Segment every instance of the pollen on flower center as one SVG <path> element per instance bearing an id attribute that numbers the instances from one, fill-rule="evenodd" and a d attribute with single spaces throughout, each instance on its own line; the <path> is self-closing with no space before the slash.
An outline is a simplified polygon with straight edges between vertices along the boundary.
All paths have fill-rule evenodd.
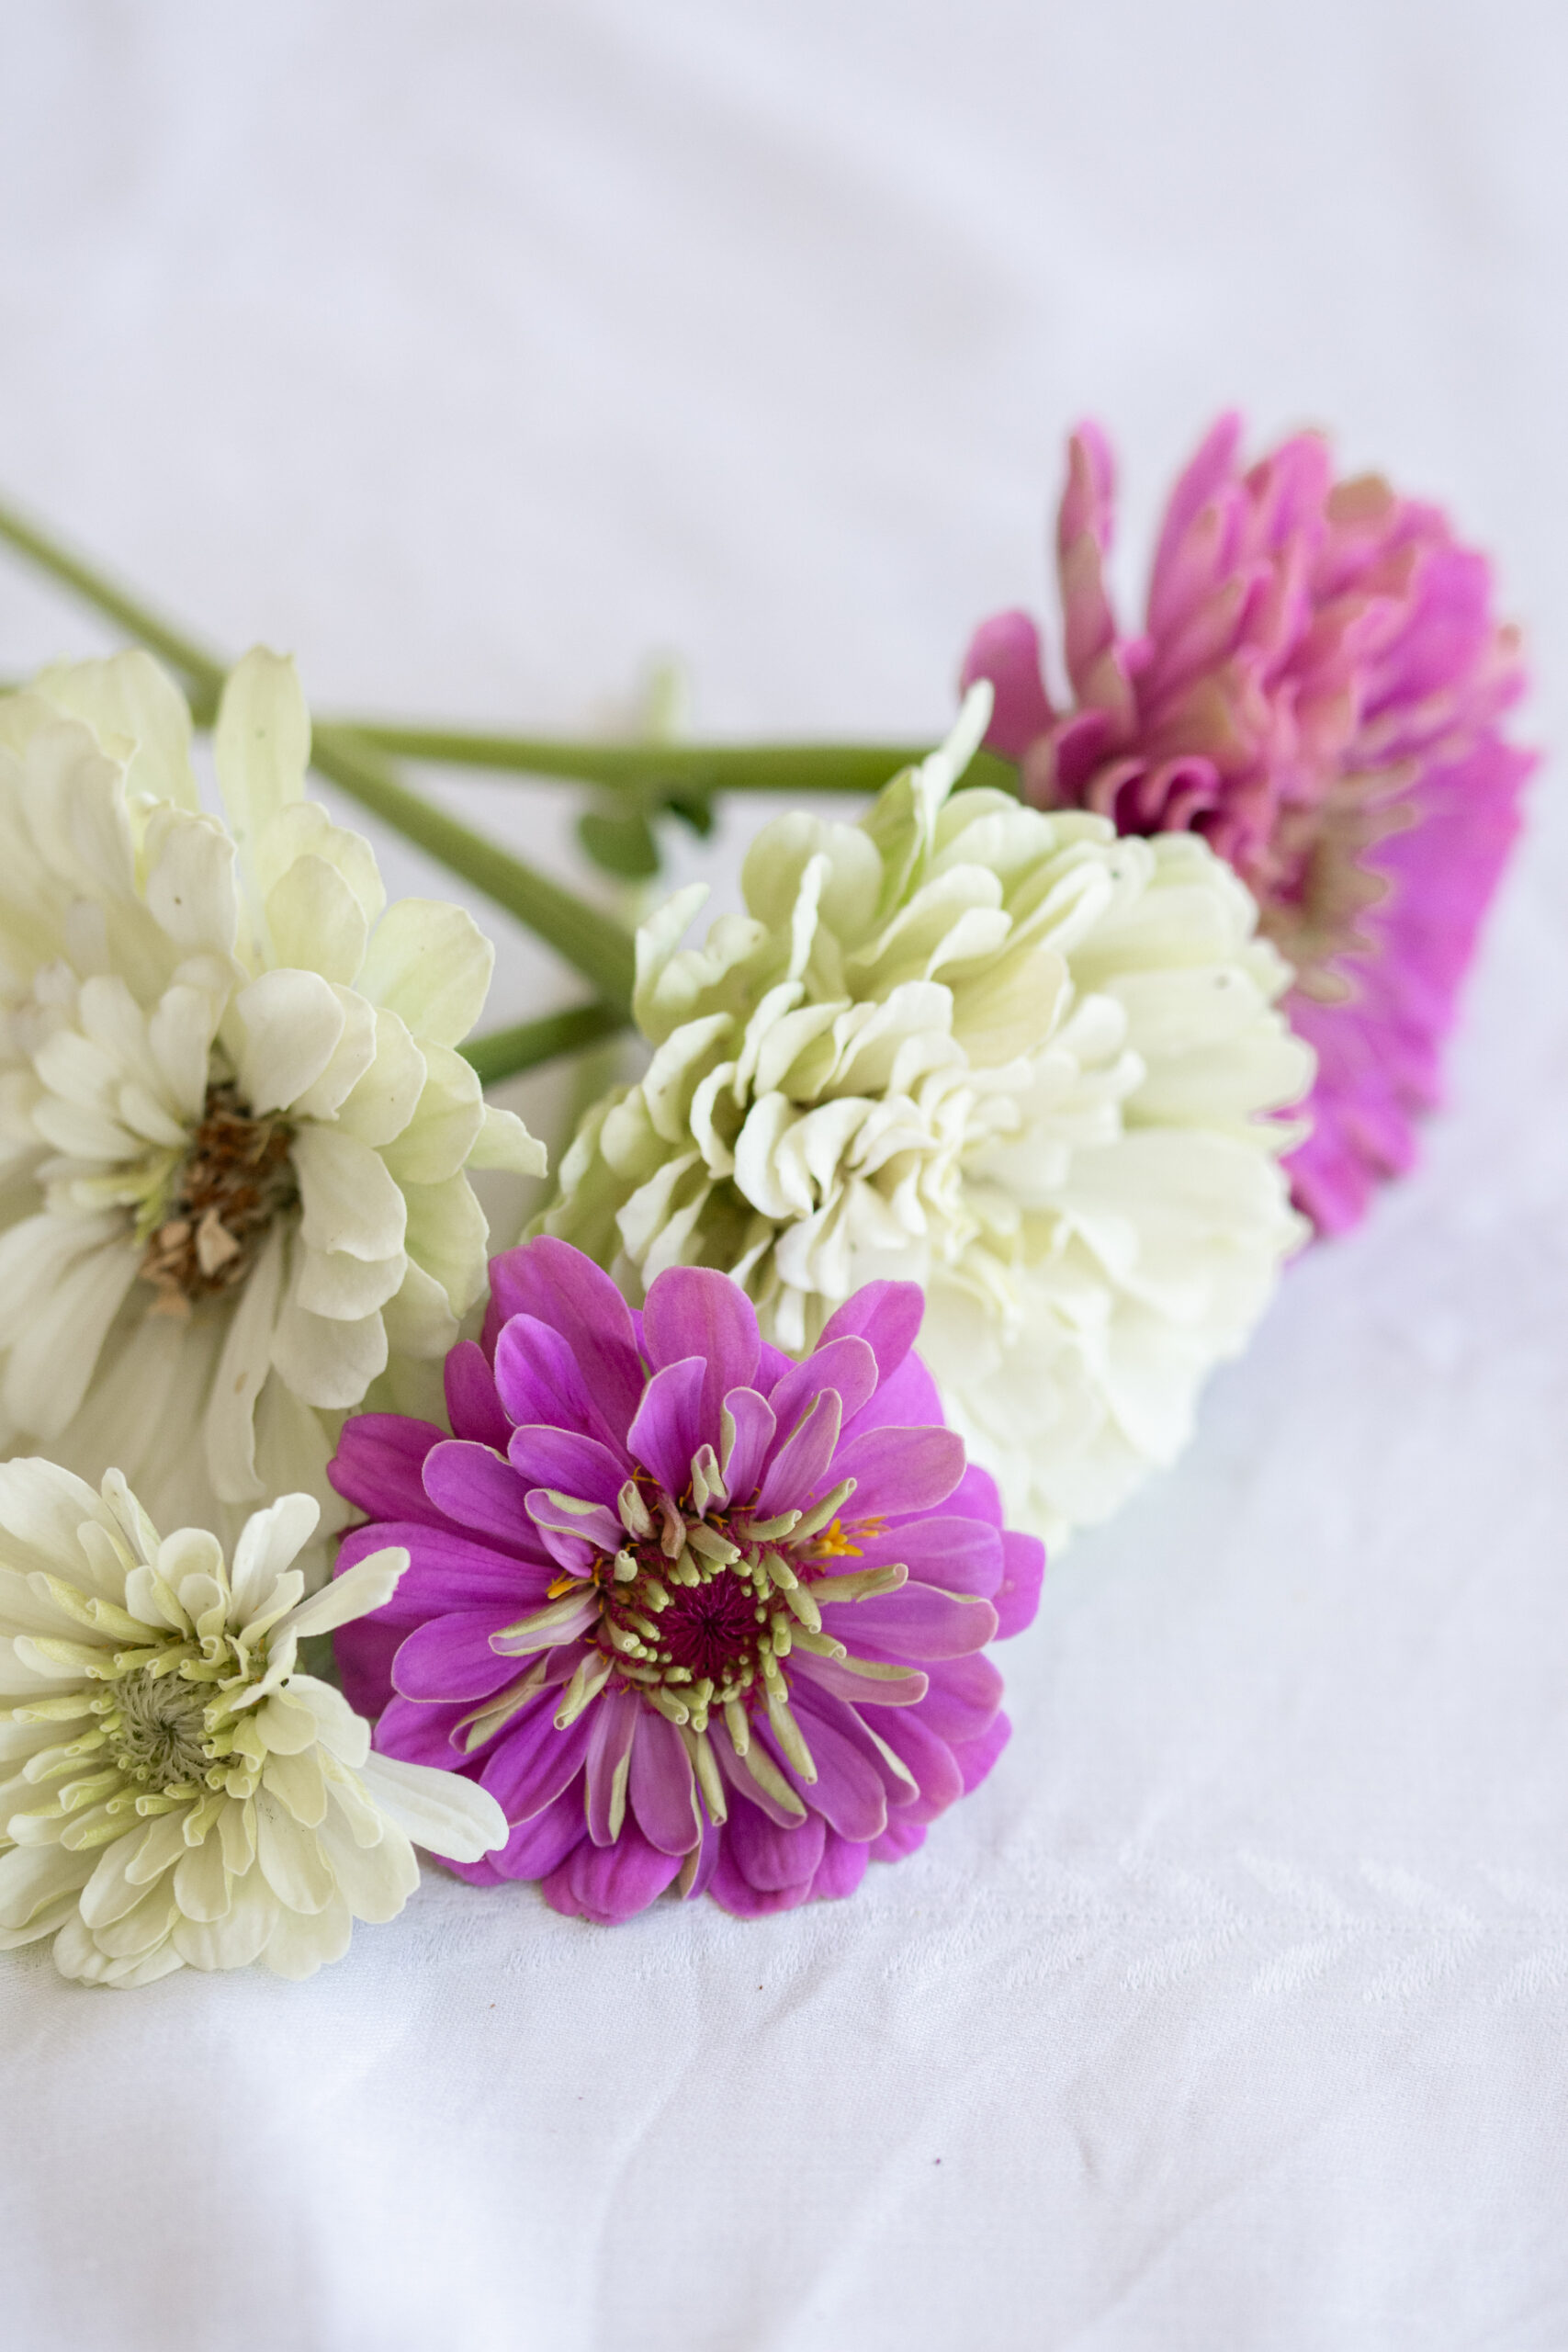
<path id="1" fill-rule="evenodd" d="M 113 1708 L 105 1727 L 122 1772 L 155 1792 L 202 1779 L 211 1759 L 206 1732 L 204 1694 L 177 1674 L 157 1674 L 144 1668 L 120 1677 L 113 1686 Z"/>
<path id="2" fill-rule="evenodd" d="M 277 1115 L 255 1116 L 241 1100 L 234 1080 L 209 1083 L 200 1122 L 192 1133 L 189 1148 L 174 1175 L 164 1204 L 148 1237 L 139 1274 L 157 1290 L 164 1312 L 187 1313 L 190 1304 L 239 1286 L 248 1276 L 275 1218 L 298 1201 L 298 1185 L 290 1155 L 293 1129 Z"/>

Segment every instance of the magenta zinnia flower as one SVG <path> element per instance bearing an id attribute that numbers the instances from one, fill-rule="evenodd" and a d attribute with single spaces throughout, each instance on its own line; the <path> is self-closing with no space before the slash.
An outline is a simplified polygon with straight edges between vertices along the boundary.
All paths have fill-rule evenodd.
<path id="1" fill-rule="evenodd" d="M 983 1648 L 1033 1617 L 1044 1556 L 1037 1540 L 1003 1530 L 996 1487 L 945 1427 L 932 1381 L 911 1351 L 923 1306 L 915 1284 L 873 1283 L 842 1306 L 800 1363 L 761 1342 L 752 1305 L 726 1275 L 701 1269 L 665 1271 L 635 1314 L 607 1275 L 569 1244 L 544 1237 L 496 1260 L 483 1344 L 462 1343 L 446 1362 L 451 1436 L 417 1419 L 368 1414 L 347 1424 L 331 1477 L 373 1521 L 344 1539 L 339 1567 L 392 1544 L 412 1556 L 395 1600 L 339 1638 L 346 1694 L 378 1723 L 380 1751 L 469 1774 L 496 1797 L 514 1828 L 506 1848 L 461 1873 L 476 1883 L 538 1878 L 556 1909 L 609 1922 L 638 1912 L 671 1883 L 749 1917 L 853 1891 L 871 1855 L 891 1860 L 919 1845 L 930 1822 L 987 1773 L 1008 1737 L 999 1676 Z"/>
<path id="2" fill-rule="evenodd" d="M 1237 465 L 1240 419 L 1222 417 L 1177 485 L 1157 545 L 1144 635 L 1121 636 L 1103 578 L 1112 528 L 1113 464 L 1104 435 L 1089 424 L 1073 436 L 1056 537 L 1070 707 L 1055 709 L 1043 683 L 1039 634 L 1027 614 L 1006 612 L 981 626 L 965 658 L 964 684 L 985 675 L 997 688 L 990 746 L 1020 763 L 1024 796 L 1037 806 L 1093 808 L 1127 832 L 1198 830 L 1237 870 L 1259 901 L 1262 926 L 1297 969 L 1290 1016 L 1319 1055 L 1311 1136 L 1289 1160 L 1298 1202 L 1322 1230 L 1344 1230 L 1364 1215 L 1376 1182 L 1413 1164 L 1416 1116 L 1439 1099 L 1439 1057 L 1480 927 L 1518 825 L 1517 798 L 1534 759 L 1503 740 L 1499 722 L 1525 685 L 1517 634 L 1495 620 L 1487 561 L 1458 541 L 1441 510 L 1401 496 L 1378 478 L 1334 482 L 1326 446 L 1312 433 L 1294 437 L 1244 473 Z"/>

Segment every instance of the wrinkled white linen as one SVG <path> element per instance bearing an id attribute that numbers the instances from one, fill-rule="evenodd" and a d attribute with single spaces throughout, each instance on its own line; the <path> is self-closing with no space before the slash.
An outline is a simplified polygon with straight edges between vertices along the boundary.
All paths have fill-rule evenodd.
<path id="1" fill-rule="evenodd" d="M 1546 771 L 1423 1170 L 1361 1234 L 1295 1271 L 1249 1359 L 1217 1382 L 1190 1458 L 1052 1572 L 1038 1628 L 1006 1653 L 1016 1738 L 988 1786 L 853 1901 L 751 1926 L 671 1905 L 613 1934 L 554 1918 L 528 1889 L 481 1896 L 432 1869 L 407 1912 L 310 1984 L 184 1975 L 119 1998 L 60 1984 L 44 1952 L 1 1957 L 0 2336 L 10 2349 L 649 2352 L 1555 2352 L 1568 2341 L 1568 1720 L 1562 1587 L 1568 1492 L 1568 967 L 1562 784 Z M 296 649 L 313 700 L 569 727 L 596 721 L 651 650 L 680 649 L 707 730 L 935 732 L 971 620 L 1043 593 L 1039 546 L 1066 424 L 1098 408 L 1128 454 L 1133 582 L 1159 488 L 1213 408 L 1239 397 L 1261 431 L 1326 418 L 1352 465 L 1383 461 L 1495 548 L 1543 673 L 1534 729 L 1550 742 L 1562 718 L 1568 28 L 1545 5 L 1009 0 L 578 5 L 62 0 L 5 17 L 3 469 L 9 487 L 234 649 L 259 635 Z M 99 641 L 66 606 L 0 565 L 6 667 Z M 542 855 L 567 855 L 571 802 L 468 779 L 453 797 Z M 581 991 L 502 924 L 497 1020 Z M 731 876 L 742 819 L 713 852 L 680 847 L 677 872 Z M 394 846 L 389 887 L 446 887 Z"/>

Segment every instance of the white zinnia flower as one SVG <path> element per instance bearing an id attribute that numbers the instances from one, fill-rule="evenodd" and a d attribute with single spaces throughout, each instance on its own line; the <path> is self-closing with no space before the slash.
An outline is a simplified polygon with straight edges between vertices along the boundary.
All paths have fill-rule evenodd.
<path id="1" fill-rule="evenodd" d="M 117 1470 L 95 1489 L 51 1462 L 26 1459 L 0 1466 L 0 1948 L 54 1935 L 54 1960 L 64 1976 L 118 1985 L 143 1984 L 185 1964 L 211 1971 L 262 1961 L 282 1975 L 303 1978 L 346 1950 L 354 1921 L 393 1917 L 419 1881 L 412 1844 L 463 1862 L 505 1843 L 509 1826 L 494 1798 L 462 1776 L 369 1753 L 369 1728 L 333 1687 L 295 1669 L 298 1643 L 380 1607 L 409 1564 L 406 1551 L 378 1551 L 308 1600 L 295 1557 L 318 1521 L 313 1498 L 290 1494 L 248 1520 L 230 1568 L 213 1534 L 190 1527 L 162 1539 Z"/>
<path id="2" fill-rule="evenodd" d="M 310 727 L 291 663 L 257 650 L 231 676 L 217 726 L 214 758 L 232 834 L 197 806 L 185 702 L 145 653 L 59 669 L 0 702 L 0 1453 L 43 1448 L 94 1478 L 118 1462 L 158 1516 L 237 1530 L 243 1507 L 287 1487 L 308 1487 L 342 1523 L 323 1475 L 340 1419 L 381 1374 L 444 1356 L 485 1280 L 487 1225 L 464 1170 L 487 1164 L 540 1172 L 544 1154 L 513 1116 L 484 1105 L 476 1075 L 454 1049 L 483 1007 L 493 950 L 457 906 L 411 899 L 388 907 L 370 846 L 303 797 Z"/>
<path id="3" fill-rule="evenodd" d="M 1111 1512 L 1151 1465 L 1171 1462 L 1190 1434 L 1198 1387 L 1215 1361 L 1239 1350 L 1272 1292 L 1280 1261 L 1304 1236 L 1277 1160 L 1301 1131 L 1258 1114 L 1297 1100 L 1312 1079 L 1312 1057 L 1271 1008 L 1290 977 L 1276 951 L 1254 936 L 1256 908 L 1242 884 L 1196 836 L 1125 839 L 1092 814 L 1042 814 L 993 789 L 951 790 L 984 729 L 990 693 L 977 687 L 945 748 L 890 784 L 858 826 L 793 812 L 762 831 L 744 863 L 746 916 L 721 917 L 702 950 L 677 948 L 705 891 L 682 891 L 642 927 L 637 1018 L 655 1049 L 647 1075 L 592 1110 L 561 1168 L 561 1198 L 541 1223 L 601 1260 L 635 1299 L 666 1265 L 694 1262 L 727 1269 L 756 1302 L 768 1335 L 794 1354 L 808 1349 L 833 1306 L 871 1277 L 910 1276 L 928 1286 L 920 1348 L 974 1458 L 998 1475 L 1011 1518 L 1053 1538 Z"/>

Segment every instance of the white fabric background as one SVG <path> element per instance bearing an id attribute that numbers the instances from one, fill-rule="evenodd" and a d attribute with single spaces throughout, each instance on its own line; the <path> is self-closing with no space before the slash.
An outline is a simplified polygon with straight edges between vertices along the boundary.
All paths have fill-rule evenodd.
<path id="1" fill-rule="evenodd" d="M 1546 769 L 1422 1173 L 1359 1235 L 1295 1271 L 1249 1362 L 1218 1380 L 1187 1464 L 1053 1570 L 1037 1629 L 1009 1655 L 1016 1739 L 987 1788 L 853 1901 L 754 1926 L 671 1905 L 612 1934 L 556 1919 L 528 1889 L 479 1895 L 432 1870 L 406 1914 L 310 1985 L 186 1974 L 123 1997 L 62 1986 L 42 1952 L 3 1957 L 0 2336 L 16 2352 L 209 2352 L 281 2345 L 321 2352 L 1559 2352 L 1568 2342 L 1568 1718 L 1564 1707 L 1568 1360 L 1568 833 L 1561 775 Z M 19 495 L 225 642 L 291 645 L 318 703 L 585 727 L 627 693 L 650 651 L 681 651 L 709 732 L 937 729 L 972 619 L 1042 594 L 1041 537 L 1067 424 L 1098 410 L 1126 453 L 1129 584 L 1163 483 L 1213 409 L 1236 398 L 1267 435 L 1307 418 L 1334 424 L 1348 464 L 1384 463 L 1493 547 L 1539 654 L 1538 738 L 1561 737 L 1564 691 L 1568 19 L 1547 0 L 57 0 L 0 15 L 6 130 L 0 150 L 0 476 Z M 0 664 L 100 642 L 70 608 L 0 563 Z M 564 860 L 570 801 L 468 781 L 456 797 Z M 503 939 L 497 1018 L 581 993 L 544 956 Z"/>

